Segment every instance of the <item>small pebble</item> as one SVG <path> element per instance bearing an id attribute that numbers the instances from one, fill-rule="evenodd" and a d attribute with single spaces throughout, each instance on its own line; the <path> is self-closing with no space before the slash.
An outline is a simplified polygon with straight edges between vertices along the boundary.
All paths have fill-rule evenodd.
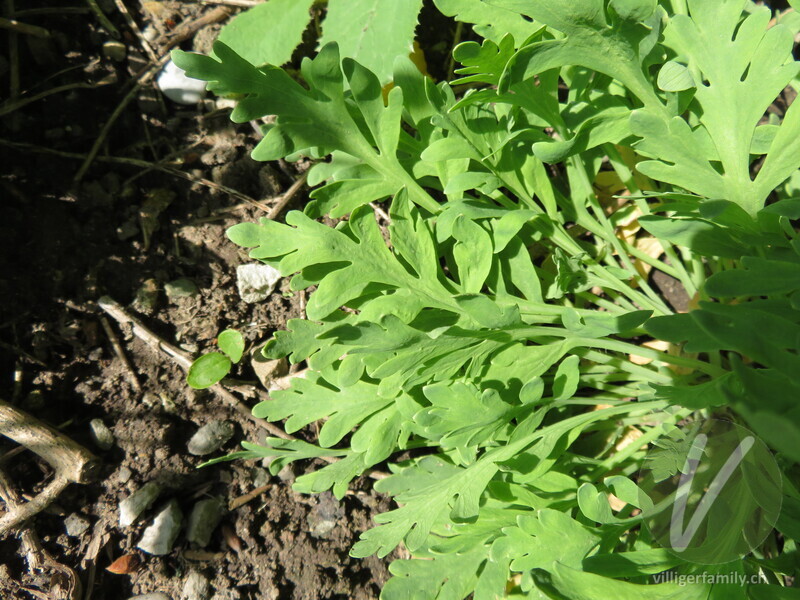
<path id="1" fill-rule="evenodd" d="M 114 436 L 110 429 L 105 425 L 101 419 L 93 419 L 90 423 L 90 428 L 91 438 L 98 447 L 103 450 L 108 450 L 112 448 L 114 444 Z"/>
<path id="2" fill-rule="evenodd" d="M 345 516 L 343 507 L 340 502 L 336 500 L 330 492 L 326 492 L 318 496 L 318 502 L 312 509 L 307 516 L 307 521 L 311 535 L 318 538 L 325 538 Z"/>
<path id="3" fill-rule="evenodd" d="M 165 284 L 164 289 L 167 298 L 173 303 L 181 299 L 193 297 L 199 294 L 198 286 L 192 281 L 186 278 L 180 278 Z"/>
<path id="4" fill-rule="evenodd" d="M 120 513 L 119 525 L 123 528 L 129 526 L 148 508 L 149 508 L 158 496 L 161 490 L 159 486 L 153 482 L 149 482 L 120 503 L 119 507 Z"/>
<path id="5" fill-rule="evenodd" d="M 203 575 L 196 571 L 192 571 L 187 577 L 183 587 L 181 596 L 182 600 L 208 600 L 210 596 L 210 585 L 208 579 Z"/>
<path id="6" fill-rule="evenodd" d="M 79 537 L 89 529 L 90 523 L 87 519 L 75 513 L 73 513 L 66 518 L 64 522 L 67 535 L 71 537 Z"/>
<path id="7" fill-rule="evenodd" d="M 199 456 L 203 456 L 214 452 L 221 448 L 234 434 L 235 431 L 233 422 L 228 421 L 214 421 L 202 427 L 198 430 L 190 440 L 188 444 L 188 450 L 192 455 Z"/>
<path id="8" fill-rule="evenodd" d="M 129 600 L 171 600 L 170 596 L 166 594 L 158 592 L 159 593 L 150 593 L 142 595 L 138 595 L 130 598 Z"/>
<path id="9" fill-rule="evenodd" d="M 225 507 L 222 501 L 218 498 L 210 498 L 199 501 L 195 504 L 190 515 L 187 527 L 186 538 L 188 541 L 196 544 L 201 547 L 205 547 L 210 543 L 211 536 L 218 525 L 224 513 Z"/>
<path id="10" fill-rule="evenodd" d="M 166 97 L 179 104 L 192 105 L 199 103 L 205 95 L 206 89 L 206 82 L 188 77 L 183 70 L 170 60 L 157 77 L 157 86 Z"/>
<path id="11" fill-rule="evenodd" d="M 258 488 L 268 484 L 270 480 L 270 476 L 269 472 L 265 469 L 258 467 L 254 467 L 251 472 L 253 477 L 253 487 Z"/>
<path id="12" fill-rule="evenodd" d="M 127 54 L 127 47 L 119 41 L 108 41 L 103 44 L 102 52 L 105 57 L 117 62 L 124 60 Z"/>
<path id="13" fill-rule="evenodd" d="M 119 469 L 118 474 L 118 479 L 121 484 L 125 484 L 129 481 L 133 474 L 131 469 L 125 466 L 124 466 Z"/>
<path id="14" fill-rule="evenodd" d="M 259 302 L 267 299 L 275 287 L 281 276 L 279 271 L 268 265 L 256 263 L 241 265 L 237 267 L 237 286 L 240 296 L 244 302 L 251 303 Z"/>
<path id="15" fill-rule="evenodd" d="M 140 541 L 137 547 L 150 554 L 159 556 L 168 554 L 171 550 L 180 530 L 182 515 L 181 511 L 176 501 L 172 499 L 159 513 L 150 525 L 146 528 Z"/>

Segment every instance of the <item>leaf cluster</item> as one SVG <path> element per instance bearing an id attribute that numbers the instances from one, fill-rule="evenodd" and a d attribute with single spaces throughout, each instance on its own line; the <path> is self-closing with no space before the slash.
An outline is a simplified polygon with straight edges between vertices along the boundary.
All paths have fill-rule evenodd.
<path id="1" fill-rule="evenodd" d="M 311 157 L 312 203 L 279 221 L 236 224 L 229 239 L 291 279 L 292 290 L 312 289 L 305 319 L 292 320 L 265 345 L 265 356 L 307 363 L 311 374 L 253 408 L 256 416 L 284 423 L 288 433 L 320 421 L 317 444 L 270 439 L 261 447 L 251 444 L 238 457 L 274 456 L 275 470 L 293 460 L 326 456 L 340 459 L 297 479 L 298 491 L 344 494 L 350 481 L 383 462 L 393 474 L 375 485 L 398 502 L 353 548 L 353 556 L 387 555 L 402 542 L 415 558 L 395 562 L 382 598 L 791 598 L 800 531 L 800 495 L 795 488 L 800 437 L 796 376 L 800 335 L 800 243 L 797 236 L 800 105 L 794 102 L 782 116 L 764 116 L 784 87 L 798 85 L 799 68 L 791 53 L 800 22 L 745 0 L 435 0 L 440 11 L 472 24 L 486 40 L 457 46 L 460 80 L 435 84 L 402 53 L 393 58 L 391 92 L 384 98 L 382 78 L 331 42 L 301 64 L 303 86 L 277 67 L 251 64 L 221 40 L 210 57 L 177 53 L 174 61 L 217 93 L 242 97 L 231 117 L 238 122 L 276 115 L 252 156 L 260 160 Z M 663 437 L 679 422 L 715 415 L 745 423 L 777 452 L 784 480 L 783 512 L 774 532 L 751 556 L 726 567 L 742 575 L 766 574 L 769 585 L 647 583 L 660 572 L 697 573 L 699 567 L 657 546 L 639 516 L 644 507 L 635 472 L 645 463 L 645 444 L 661 439 L 658 472 L 666 478 L 681 469 L 678 445 Z M 655 271 L 678 282 L 693 310 L 680 313 L 653 284 Z M 388 206 L 388 223 L 374 209 L 376 202 Z"/>

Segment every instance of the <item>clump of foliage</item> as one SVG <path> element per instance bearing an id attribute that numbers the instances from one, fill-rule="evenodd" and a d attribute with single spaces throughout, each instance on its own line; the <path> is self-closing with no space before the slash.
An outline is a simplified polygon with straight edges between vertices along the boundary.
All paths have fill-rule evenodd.
<path id="1" fill-rule="evenodd" d="M 362 534 L 353 556 L 386 555 L 403 543 L 414 558 L 394 561 L 382 598 L 477 598 L 795 598 L 800 532 L 800 495 L 796 487 L 800 457 L 800 241 L 794 222 L 800 215 L 800 102 L 780 117 L 767 111 L 784 88 L 800 84 L 792 52 L 800 21 L 789 11 L 776 23 L 770 10 L 745 0 L 437 0 L 440 10 L 474 24 L 487 40 L 456 47 L 461 79 L 435 85 L 402 56 L 394 62 L 393 87 L 384 100 L 381 79 L 331 42 L 302 64 L 302 85 L 275 66 L 254 66 L 220 42 L 213 58 L 177 52 L 174 61 L 219 94 L 240 96 L 232 117 L 237 123 L 276 114 L 252 156 L 258 160 L 319 158 L 308 179 L 316 188 L 305 211 L 288 213 L 285 224 L 267 220 L 236 225 L 227 234 L 257 259 L 277 267 L 296 291 L 314 286 L 304 320 L 294 320 L 263 347 L 264 355 L 308 362 L 312 373 L 253 409 L 257 416 L 284 423 L 288 433 L 322 420 L 318 445 L 269 438 L 265 447 L 250 445 L 238 457 L 273 456 L 275 470 L 294 460 L 330 455 L 341 459 L 295 481 L 298 491 L 344 494 L 350 481 L 382 462 L 394 473 L 375 487 L 395 499 L 399 507 L 376 518 L 380 525 Z M 636 475 L 648 444 L 672 431 L 678 421 L 715 415 L 740 421 L 774 449 L 783 477 L 783 509 L 775 530 L 752 555 L 724 568 L 762 579 L 755 585 L 648 583 L 650 575 L 670 569 L 686 574 L 706 570 L 659 548 L 642 524 Z M 679 281 L 690 299 L 690 312 L 677 313 L 652 283 L 656 271 Z M 370 203 L 388 201 L 391 221 L 383 232 Z M 340 219 L 334 227 L 315 220 L 321 215 Z"/>
<path id="2" fill-rule="evenodd" d="M 419 13 L 422 8 L 422 0 L 290 0 L 270 0 L 241 13 L 221 30 L 218 39 L 242 57 L 257 66 L 266 64 L 281 65 L 288 62 L 301 43 L 311 19 L 311 8 L 315 5 L 326 5 L 325 17 L 322 23 L 315 23 L 319 34 L 319 43 L 323 46 L 331 41 L 338 41 L 342 54 L 357 60 L 385 82 L 391 80 L 394 57 L 411 53 Z"/>

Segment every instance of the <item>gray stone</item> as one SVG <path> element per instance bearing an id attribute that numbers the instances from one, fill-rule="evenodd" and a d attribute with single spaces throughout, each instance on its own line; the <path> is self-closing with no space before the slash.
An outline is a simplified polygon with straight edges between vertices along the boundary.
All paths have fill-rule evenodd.
<path id="1" fill-rule="evenodd" d="M 214 421 L 202 427 L 193 435 L 188 444 L 188 450 L 192 455 L 199 456 L 203 456 L 214 452 L 220 449 L 233 436 L 235 431 L 233 422 L 227 421 Z"/>
<path id="2" fill-rule="evenodd" d="M 125 484 L 129 481 L 133 474 L 132 470 L 126 466 L 122 466 L 118 472 L 118 479 L 121 484 Z"/>
<path id="3" fill-rule="evenodd" d="M 267 485 L 270 481 L 271 476 L 267 470 L 259 467 L 257 467 L 252 469 L 253 485 L 254 488 L 258 488 Z"/>
<path id="4" fill-rule="evenodd" d="M 181 596 L 182 600 L 208 600 L 210 596 L 210 585 L 208 579 L 203 575 L 196 571 L 192 571 L 186 579 L 183 587 Z"/>
<path id="5" fill-rule="evenodd" d="M 102 450 L 108 450 L 112 448 L 114 444 L 114 436 L 110 429 L 104 424 L 100 418 L 94 419 L 90 422 L 90 431 L 93 442 Z"/>
<path id="6" fill-rule="evenodd" d="M 241 299 L 248 303 L 260 302 L 267 299 L 277 284 L 281 277 L 280 272 L 276 269 L 268 265 L 257 263 L 252 263 L 248 264 L 237 266 L 237 286 Z"/>
<path id="7" fill-rule="evenodd" d="M 336 500 L 330 492 L 324 492 L 318 496 L 318 502 L 309 513 L 307 517 L 310 532 L 312 536 L 320 538 L 325 538 L 345 516 L 344 510 L 340 502 Z"/>
<path id="8" fill-rule="evenodd" d="M 174 303 L 182 299 L 197 296 L 199 293 L 199 288 L 192 280 L 185 278 L 180 278 L 165 284 L 164 289 L 166 295 L 170 301 Z"/>
<path id="9" fill-rule="evenodd" d="M 80 537 L 89 529 L 90 525 L 89 520 L 75 513 L 73 513 L 66 518 L 64 522 L 67 535 L 71 537 Z"/>
<path id="10" fill-rule="evenodd" d="M 133 523 L 143 512 L 149 508 L 158 496 L 161 490 L 160 486 L 153 482 L 149 482 L 120 503 L 119 507 L 120 513 L 119 523 L 122 528 L 127 527 Z"/>
<path id="11" fill-rule="evenodd" d="M 201 547 L 206 547 L 209 543 L 212 535 L 219 523 L 225 511 L 225 506 L 221 499 L 217 498 L 210 498 L 199 501 L 195 504 L 190 515 L 187 527 L 186 538 L 189 542 L 194 543 Z"/>
<path id="12" fill-rule="evenodd" d="M 150 593 L 142 595 L 138 595 L 130 598 L 129 600 L 171 600 L 170 596 L 164 593 L 158 592 L 156 593 Z"/>
<path id="13" fill-rule="evenodd" d="M 146 528 L 140 541 L 137 547 L 146 552 L 153 555 L 164 555 L 169 553 L 172 549 L 179 532 L 182 520 L 182 513 L 176 501 L 172 500 L 162 509 L 153 521 L 151 525 Z"/>

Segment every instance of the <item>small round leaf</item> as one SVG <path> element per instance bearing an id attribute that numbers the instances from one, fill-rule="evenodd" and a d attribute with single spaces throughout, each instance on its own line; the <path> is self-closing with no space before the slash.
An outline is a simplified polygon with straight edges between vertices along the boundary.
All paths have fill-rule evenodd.
<path id="1" fill-rule="evenodd" d="M 230 359 L 226 356 L 218 352 L 213 352 L 202 356 L 193 362 L 189 370 L 187 381 L 192 388 L 199 389 L 205 389 L 221 381 L 230 371 L 232 364 Z"/>
<path id="2" fill-rule="evenodd" d="M 228 329 L 219 334 L 217 341 L 219 347 L 230 359 L 233 363 L 237 363 L 241 360 L 244 350 L 245 342 L 241 333 L 232 329 Z"/>

